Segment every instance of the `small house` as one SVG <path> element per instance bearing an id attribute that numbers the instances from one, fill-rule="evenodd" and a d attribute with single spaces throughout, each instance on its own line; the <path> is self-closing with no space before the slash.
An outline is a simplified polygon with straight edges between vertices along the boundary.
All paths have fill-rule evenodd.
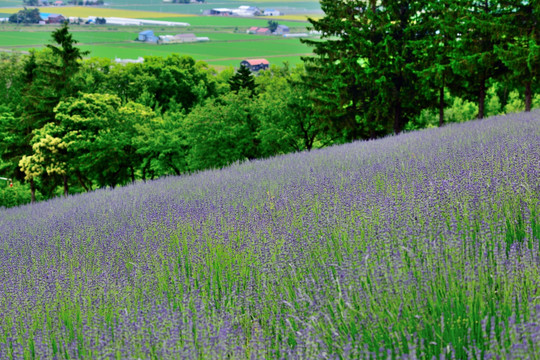
<path id="1" fill-rule="evenodd" d="M 174 36 L 170 35 L 160 35 L 162 36 L 158 36 L 158 44 L 176 43 L 177 42 Z"/>
<path id="2" fill-rule="evenodd" d="M 255 34 L 259 28 L 260 27 L 253 26 L 249 28 L 248 28 L 246 32 L 249 34 Z"/>
<path id="3" fill-rule="evenodd" d="M 159 39 L 157 36 L 155 36 L 152 30 L 147 30 L 139 33 L 138 38 L 139 41 L 147 42 L 152 43 L 157 43 Z"/>
<path id="4" fill-rule="evenodd" d="M 40 15 L 41 20 L 49 24 L 54 24 L 63 23 L 66 19 L 65 17 L 60 14 L 42 13 Z"/>
<path id="5" fill-rule="evenodd" d="M 60 24 L 66 21 L 66 19 L 63 15 L 59 14 L 51 14 L 48 16 L 47 23 L 52 24 Z"/>
<path id="6" fill-rule="evenodd" d="M 282 25 L 278 25 L 275 31 L 274 30 L 274 34 L 280 35 L 287 34 L 290 32 L 290 28 L 288 26 Z"/>
<path id="7" fill-rule="evenodd" d="M 194 42 L 198 41 L 198 39 L 196 35 L 192 33 L 187 33 L 185 34 L 178 34 L 174 36 L 176 42 Z"/>
<path id="8" fill-rule="evenodd" d="M 210 15 L 228 16 L 233 15 L 233 11 L 231 9 L 225 8 L 214 8 L 210 10 Z"/>
<path id="9" fill-rule="evenodd" d="M 64 2 L 60 0 L 58 0 L 54 2 L 54 6 L 63 6 L 64 4 Z"/>
<path id="10" fill-rule="evenodd" d="M 264 16 L 279 16 L 281 15 L 280 11 L 273 9 L 265 9 L 263 13 Z"/>
<path id="11" fill-rule="evenodd" d="M 242 65 L 250 69 L 251 71 L 256 72 L 262 70 L 268 69 L 269 68 L 269 64 L 268 60 L 264 59 L 247 59 L 249 60 L 244 60 L 240 63 L 241 67 Z"/>
<path id="12" fill-rule="evenodd" d="M 270 35 L 271 33 L 270 29 L 266 28 L 258 28 L 256 32 L 257 35 Z"/>
<path id="13" fill-rule="evenodd" d="M 252 6 L 241 6 L 237 9 L 232 10 L 233 15 L 247 17 L 257 16 L 261 15 L 261 11 L 256 7 Z"/>

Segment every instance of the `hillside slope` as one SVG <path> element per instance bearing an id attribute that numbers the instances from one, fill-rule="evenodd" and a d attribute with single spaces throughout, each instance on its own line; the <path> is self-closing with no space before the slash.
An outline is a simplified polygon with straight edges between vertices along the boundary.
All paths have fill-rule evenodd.
<path id="1" fill-rule="evenodd" d="M 307 358 L 404 358 L 408 356 L 447 358 L 540 357 L 540 197 L 540 111 L 446 126 L 367 142 L 359 142 L 315 151 L 234 165 L 228 168 L 79 195 L 18 208 L 0 210 L 0 359 L 54 358 Z"/>

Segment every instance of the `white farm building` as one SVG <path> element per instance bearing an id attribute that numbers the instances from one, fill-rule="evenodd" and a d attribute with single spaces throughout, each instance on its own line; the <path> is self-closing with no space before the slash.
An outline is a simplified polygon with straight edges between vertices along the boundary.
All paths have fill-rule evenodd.
<path id="1" fill-rule="evenodd" d="M 126 18 L 112 17 L 108 17 L 104 19 L 106 20 L 106 24 L 119 25 L 125 25 L 144 26 L 148 25 L 169 26 L 190 26 L 189 23 L 180 22 L 162 21 L 156 20 L 136 19 Z M 96 17 L 91 15 L 87 20 L 94 20 L 95 22 Z"/>

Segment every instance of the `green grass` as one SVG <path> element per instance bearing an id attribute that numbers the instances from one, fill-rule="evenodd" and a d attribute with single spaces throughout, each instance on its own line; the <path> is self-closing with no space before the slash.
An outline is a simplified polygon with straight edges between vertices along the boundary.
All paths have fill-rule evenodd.
<path id="1" fill-rule="evenodd" d="M 80 49 L 90 51 L 89 57 L 122 58 L 135 58 L 147 56 L 167 56 L 173 53 L 191 56 L 197 60 L 207 61 L 210 65 L 223 66 L 237 66 L 242 59 L 249 58 L 267 58 L 271 63 L 280 65 L 285 61 L 294 64 L 301 62 L 301 56 L 307 55 L 313 52 L 311 48 L 303 44 L 296 38 L 286 38 L 274 36 L 262 36 L 243 33 L 203 31 L 199 32 L 195 29 L 191 29 L 197 36 L 209 37 L 211 41 L 207 42 L 183 44 L 159 45 L 134 42 L 140 29 L 131 27 L 129 31 L 122 31 L 124 27 L 116 27 L 119 31 L 107 31 L 105 27 L 98 31 L 91 31 L 99 28 L 81 27 L 73 26 L 73 38 L 78 41 Z M 26 31 L 5 31 L 10 27 L 3 27 L 0 39 L 0 48 L 18 51 L 27 51 L 33 48 L 41 48 L 52 41 L 50 32 L 38 27 L 29 28 L 25 27 L 20 29 Z M 166 28 L 160 28 L 154 32 L 158 35 L 171 34 L 190 31 L 186 29 Z M 37 31 L 28 31 L 33 29 Z"/>
<path id="2" fill-rule="evenodd" d="M 300 54 L 306 54 L 310 53 L 310 49 L 298 41 L 298 39 L 275 39 L 277 40 L 230 42 L 218 42 L 183 44 L 162 45 L 131 43 L 127 43 L 120 45 L 109 46 L 105 44 L 98 46 L 81 46 L 82 49 L 91 51 L 91 56 L 113 58 L 117 57 L 122 58 L 135 58 L 148 55 L 157 56 L 166 56 L 172 53 L 177 53 L 191 56 L 197 60 L 207 61 L 211 64 L 230 66 L 238 66 L 241 59 L 250 58 L 266 57 L 272 63 L 280 64 L 284 61 L 288 61 L 291 63 L 296 63 L 300 62 Z"/>
<path id="3" fill-rule="evenodd" d="M 14 47 L 32 45 L 41 45 L 50 42 L 51 34 L 47 32 L 26 32 L 6 31 L 2 31 L 2 36 L 0 36 L 0 46 L 5 47 Z"/>
<path id="4" fill-rule="evenodd" d="M 22 0 L 21 1 L 15 0 L 0 0 L 0 7 L 4 7 L 21 6 L 22 4 Z"/>
<path id="5" fill-rule="evenodd" d="M 2 35 L 0 38 L 0 47 L 18 47 L 32 45 L 39 47 L 51 42 L 51 36 L 50 32 L 41 32 L 43 31 L 31 32 L 2 31 Z M 130 41 L 134 40 L 137 36 L 137 33 L 133 32 L 74 32 L 73 37 L 80 43 L 110 43 Z"/>

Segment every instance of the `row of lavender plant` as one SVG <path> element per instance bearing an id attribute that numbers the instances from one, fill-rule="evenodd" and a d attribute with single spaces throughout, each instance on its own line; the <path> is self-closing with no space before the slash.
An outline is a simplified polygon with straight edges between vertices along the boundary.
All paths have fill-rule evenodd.
<path id="1" fill-rule="evenodd" d="M 456 125 L 243 164 L 182 177 L 175 177 L 0 211 L 0 359 L 85 359 L 366 358 L 457 358 L 540 358 L 540 111 Z"/>

